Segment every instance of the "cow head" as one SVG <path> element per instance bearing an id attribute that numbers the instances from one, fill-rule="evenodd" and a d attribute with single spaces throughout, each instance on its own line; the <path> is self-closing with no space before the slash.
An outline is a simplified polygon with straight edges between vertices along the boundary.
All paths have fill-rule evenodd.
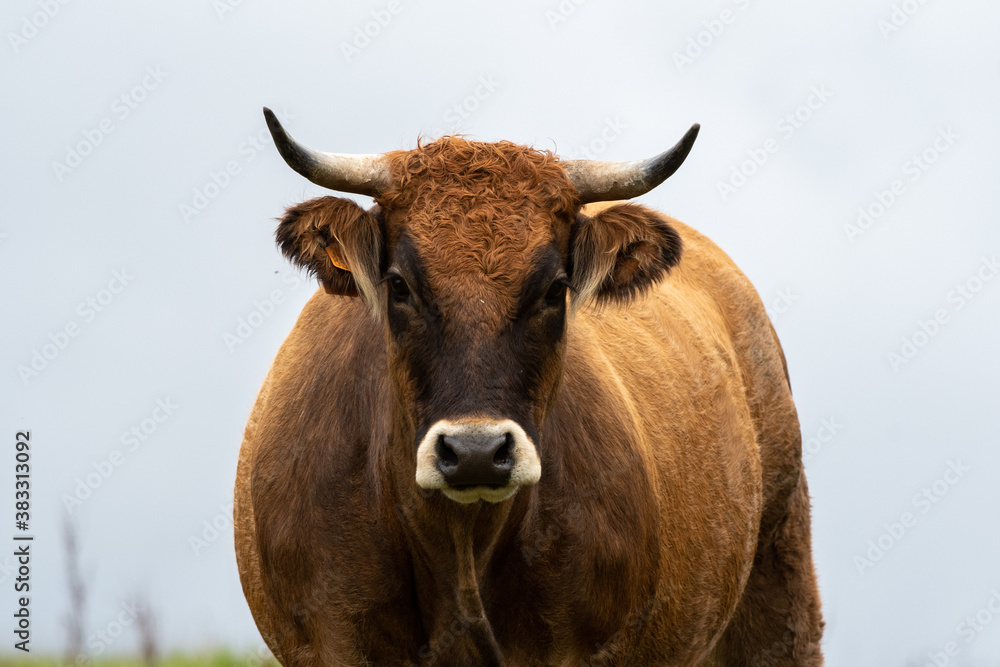
<path id="1" fill-rule="evenodd" d="M 580 213 L 581 203 L 632 198 L 660 184 L 682 164 L 698 132 L 697 125 L 672 149 L 650 160 L 632 163 L 557 160 L 553 155 L 507 142 L 488 144 L 449 136 L 411 151 L 362 156 L 321 153 L 305 148 L 289 137 L 269 110 L 264 113 L 278 149 L 289 165 L 317 184 L 331 189 L 374 196 L 376 205 L 367 212 L 348 199 L 321 197 L 290 208 L 280 223 L 276 238 L 286 257 L 315 273 L 329 294 L 361 297 L 385 328 L 389 366 L 397 400 L 414 439 L 415 481 L 421 488 L 436 489 L 457 502 L 501 501 L 540 479 L 539 432 L 553 404 L 562 372 L 569 312 L 588 302 L 626 301 L 663 276 L 680 259 L 680 237 L 658 214 L 633 204 L 616 204 L 588 217 Z"/>

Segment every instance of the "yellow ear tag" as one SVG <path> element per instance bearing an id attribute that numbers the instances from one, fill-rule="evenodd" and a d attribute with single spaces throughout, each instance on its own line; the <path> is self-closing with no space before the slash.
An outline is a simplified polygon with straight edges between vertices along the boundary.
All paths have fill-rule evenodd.
<path id="1" fill-rule="evenodd" d="M 342 270 L 350 272 L 350 270 L 346 263 L 346 262 L 334 255 L 333 251 L 331 246 L 326 246 L 325 250 L 334 266 Z"/>

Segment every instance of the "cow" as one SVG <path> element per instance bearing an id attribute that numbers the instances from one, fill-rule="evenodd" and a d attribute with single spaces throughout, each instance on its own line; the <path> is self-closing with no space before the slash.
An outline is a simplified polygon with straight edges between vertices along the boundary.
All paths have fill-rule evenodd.
<path id="1" fill-rule="evenodd" d="M 283 665 L 566 666 L 820 665 L 823 620 L 811 552 L 810 503 L 801 457 L 801 437 L 783 352 L 758 294 L 729 257 L 706 237 L 671 217 L 628 201 L 659 185 L 683 163 L 699 130 L 696 124 L 673 148 L 652 159 L 633 162 L 561 160 L 549 152 L 507 142 L 485 143 L 454 136 L 383 154 L 349 155 L 316 151 L 294 141 L 267 108 L 265 118 L 280 155 L 294 170 L 327 190 L 371 196 L 375 205 L 367 211 L 350 199 L 326 195 L 289 207 L 277 225 L 276 242 L 290 262 L 316 275 L 319 284 L 273 361 L 248 420 L 238 462 L 234 516 L 237 562 L 245 596 L 265 643 Z"/>

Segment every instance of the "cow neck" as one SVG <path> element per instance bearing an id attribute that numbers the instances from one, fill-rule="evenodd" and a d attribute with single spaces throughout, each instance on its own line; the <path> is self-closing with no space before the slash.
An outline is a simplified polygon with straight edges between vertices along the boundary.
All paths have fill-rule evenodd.
<path id="1" fill-rule="evenodd" d="M 429 647 L 443 647 L 453 664 L 502 664 L 494 630 L 483 603 L 484 594 L 490 587 L 503 584 L 488 579 L 492 563 L 517 503 L 510 501 L 496 505 L 481 501 L 467 506 L 459 505 L 437 493 L 429 498 L 419 497 L 424 505 L 417 504 L 413 515 L 406 521 L 411 551 L 416 601 L 425 625 Z"/>
<path id="2" fill-rule="evenodd" d="M 408 456 L 390 456 L 390 461 L 407 463 L 393 467 L 399 517 L 412 564 L 414 589 L 419 615 L 423 619 L 429 647 L 450 647 L 445 651 L 451 659 L 463 656 L 477 664 L 501 664 L 499 648 L 483 602 L 484 592 L 495 586 L 504 586 L 503 582 L 490 581 L 491 565 L 498 552 L 506 553 L 516 531 L 511 529 L 525 518 L 532 489 L 520 489 L 512 499 L 496 504 L 480 501 L 467 505 L 461 505 L 444 497 L 440 492 L 423 490 L 415 486 L 412 446 Z M 394 442 L 414 442 L 412 436 Z"/>

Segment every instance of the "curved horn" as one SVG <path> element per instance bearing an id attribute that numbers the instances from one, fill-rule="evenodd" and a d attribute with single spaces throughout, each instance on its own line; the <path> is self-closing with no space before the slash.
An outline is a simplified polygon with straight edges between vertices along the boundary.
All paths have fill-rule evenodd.
<path id="1" fill-rule="evenodd" d="M 628 199 L 644 194 L 659 185 L 676 171 L 687 157 L 700 130 L 700 124 L 694 124 L 674 147 L 648 160 L 619 162 L 615 161 L 571 160 L 561 163 L 576 191 L 581 203 Z"/>
<path id="2" fill-rule="evenodd" d="M 312 182 L 328 189 L 377 197 L 391 185 L 391 175 L 386 158 L 379 154 L 339 154 L 314 151 L 299 144 L 286 132 L 272 111 L 266 106 L 263 110 L 267 125 L 278 151 L 289 166 Z"/>

